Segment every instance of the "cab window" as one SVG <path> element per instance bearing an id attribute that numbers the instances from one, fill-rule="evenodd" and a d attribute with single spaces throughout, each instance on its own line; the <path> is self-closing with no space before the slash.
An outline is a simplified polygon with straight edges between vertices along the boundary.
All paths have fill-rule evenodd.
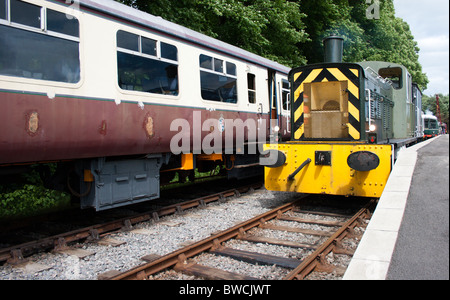
<path id="1" fill-rule="evenodd" d="M 392 86 L 396 89 L 402 89 L 403 87 L 403 74 L 402 69 L 399 67 L 394 67 L 392 68 L 381 68 L 378 73 L 382 78 L 387 79 L 392 82 Z"/>

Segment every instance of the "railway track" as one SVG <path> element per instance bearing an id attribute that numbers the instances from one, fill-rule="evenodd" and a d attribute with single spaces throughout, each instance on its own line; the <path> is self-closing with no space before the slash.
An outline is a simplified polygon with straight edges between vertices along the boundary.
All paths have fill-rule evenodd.
<path id="1" fill-rule="evenodd" d="M 124 280 L 167 279 L 167 275 L 160 275 L 165 273 L 181 273 L 198 278 L 214 280 L 244 280 L 267 279 L 240 273 L 229 271 L 220 262 L 221 268 L 209 266 L 208 257 L 228 257 L 235 260 L 253 264 L 254 266 L 267 265 L 285 269 L 284 276 L 274 278 L 288 280 L 303 279 L 313 271 L 342 273 L 345 269 L 329 264 L 326 257 L 330 254 L 352 256 L 354 249 L 345 248 L 344 238 L 361 238 L 356 227 L 364 227 L 371 216 L 371 211 L 376 204 L 376 200 L 371 200 L 362 207 L 353 215 L 334 213 L 328 211 L 322 212 L 310 210 L 302 210 L 303 199 L 286 204 L 197 242 L 164 256 L 152 255 L 143 258 L 149 262 L 124 272 L 114 272 L 106 275 L 101 279 Z M 309 253 L 300 259 L 239 249 L 229 246 L 237 240 L 255 244 L 275 245 L 279 247 L 299 249 Z M 267 232 L 286 232 L 292 236 L 288 239 L 282 239 L 271 237 Z M 313 224 L 327 229 L 307 229 L 303 224 Z M 279 225 L 278 222 L 291 223 L 291 225 Z M 315 237 L 311 243 L 311 236 Z"/>
<path id="2" fill-rule="evenodd" d="M 38 252 L 43 251 L 60 250 L 67 249 L 69 245 L 77 242 L 98 240 L 113 232 L 120 230 L 131 230 L 134 225 L 144 222 L 151 221 L 156 222 L 162 217 L 177 213 L 181 213 L 186 210 L 197 207 L 205 207 L 207 204 L 218 201 L 224 201 L 231 197 L 238 196 L 242 193 L 250 192 L 261 187 L 261 183 L 257 183 L 228 190 L 202 197 L 162 207 L 156 210 L 152 210 L 141 213 L 134 214 L 130 216 L 115 219 L 115 220 L 84 227 L 74 230 L 54 235 L 1 249 L 0 250 L 0 263 L 7 262 L 11 264 L 19 264 L 25 261 L 27 257 Z"/>

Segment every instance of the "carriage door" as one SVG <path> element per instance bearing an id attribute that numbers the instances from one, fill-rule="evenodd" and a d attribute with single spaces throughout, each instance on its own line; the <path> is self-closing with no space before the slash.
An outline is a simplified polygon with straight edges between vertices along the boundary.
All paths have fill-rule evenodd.
<path id="1" fill-rule="evenodd" d="M 290 120 L 291 116 L 290 107 L 290 82 L 286 79 L 281 79 L 281 88 L 279 85 L 279 90 L 281 95 L 281 99 L 280 99 L 282 111 L 282 116 L 281 121 L 283 130 L 282 134 L 290 134 L 291 132 L 290 127 L 291 125 Z"/>
<path id="2" fill-rule="evenodd" d="M 279 119 L 280 118 L 279 109 L 279 102 L 277 90 L 276 76 L 276 72 L 273 70 L 268 70 L 268 82 L 269 102 L 270 112 L 269 110 L 270 122 L 270 134 L 271 140 L 278 141 L 278 134 L 281 129 L 281 123 Z"/>

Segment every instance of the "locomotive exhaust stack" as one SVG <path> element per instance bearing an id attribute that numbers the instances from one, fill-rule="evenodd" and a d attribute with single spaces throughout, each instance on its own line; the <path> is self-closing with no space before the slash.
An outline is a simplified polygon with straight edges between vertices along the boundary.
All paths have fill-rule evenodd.
<path id="1" fill-rule="evenodd" d="M 343 43 L 344 39 L 342 37 L 336 36 L 333 35 L 328 37 L 323 40 L 324 48 L 324 62 L 327 63 L 342 63 L 343 61 Z"/>

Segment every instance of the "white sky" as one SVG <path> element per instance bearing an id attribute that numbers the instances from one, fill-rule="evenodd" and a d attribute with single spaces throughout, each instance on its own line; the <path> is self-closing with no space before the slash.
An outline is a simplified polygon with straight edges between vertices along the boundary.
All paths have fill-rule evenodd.
<path id="1" fill-rule="evenodd" d="M 427 74 L 429 81 L 428 88 L 423 93 L 430 96 L 438 93 L 449 94 L 449 0 L 394 0 L 394 4 L 396 12 L 396 16 L 401 18 L 410 25 L 411 31 L 420 48 L 419 57 L 419 61 L 423 67 L 423 72 Z"/>

